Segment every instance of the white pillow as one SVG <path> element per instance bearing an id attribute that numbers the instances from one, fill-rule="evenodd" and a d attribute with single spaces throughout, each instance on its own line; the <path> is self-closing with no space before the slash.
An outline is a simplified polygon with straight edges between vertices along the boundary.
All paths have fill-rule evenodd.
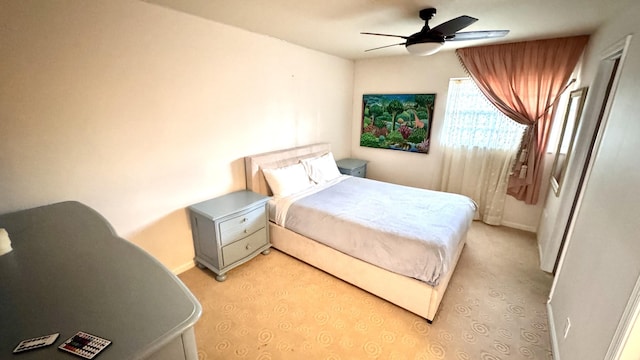
<path id="1" fill-rule="evenodd" d="M 265 169 L 261 169 L 271 190 L 275 196 L 286 196 L 308 188 L 313 185 L 308 176 L 302 164 L 299 163 L 281 168 Z"/>
<path id="2" fill-rule="evenodd" d="M 301 160 L 301 162 L 304 166 L 309 178 L 316 183 L 321 184 L 332 180 L 341 176 L 341 175 L 334 158 L 331 152 L 330 152 L 319 157 Z"/>

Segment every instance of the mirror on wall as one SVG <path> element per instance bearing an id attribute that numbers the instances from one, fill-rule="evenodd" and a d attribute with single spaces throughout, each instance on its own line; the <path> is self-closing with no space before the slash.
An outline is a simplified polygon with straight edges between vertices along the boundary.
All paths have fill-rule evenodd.
<path id="1" fill-rule="evenodd" d="M 571 92 L 568 102 L 559 139 L 551 172 L 551 185 L 556 196 L 559 196 L 562 184 L 572 150 L 578 122 L 581 116 L 582 110 L 584 104 L 587 88 L 581 88 Z"/>

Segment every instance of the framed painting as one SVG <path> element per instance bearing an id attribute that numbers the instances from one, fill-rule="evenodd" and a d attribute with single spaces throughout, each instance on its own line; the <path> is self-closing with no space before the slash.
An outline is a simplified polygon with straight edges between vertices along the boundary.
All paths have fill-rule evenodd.
<path id="1" fill-rule="evenodd" d="M 430 134 L 436 94 L 363 94 L 360 146 L 376 148 L 397 150 L 428 154 L 430 144 Z"/>
<path id="2" fill-rule="evenodd" d="M 550 180 L 553 191 L 558 198 L 560 191 L 567 168 L 568 162 L 571 155 L 578 126 L 581 117 L 587 91 L 586 86 L 577 90 L 571 91 L 564 117 L 561 131 L 552 167 Z"/>

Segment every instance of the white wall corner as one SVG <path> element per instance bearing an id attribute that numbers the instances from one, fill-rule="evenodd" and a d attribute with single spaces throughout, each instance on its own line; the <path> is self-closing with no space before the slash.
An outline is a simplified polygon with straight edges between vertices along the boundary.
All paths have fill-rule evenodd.
<path id="1" fill-rule="evenodd" d="M 173 274 L 177 276 L 178 275 L 188 270 L 189 270 L 195 266 L 195 262 L 194 261 L 190 261 L 188 262 L 183 264 L 171 270 Z"/>
<path id="2" fill-rule="evenodd" d="M 504 226 L 515 229 L 522 230 L 534 233 L 536 233 L 537 229 L 535 226 L 525 224 L 521 224 L 516 222 L 508 221 L 503 221 L 505 220 L 501 221 L 501 225 Z"/>

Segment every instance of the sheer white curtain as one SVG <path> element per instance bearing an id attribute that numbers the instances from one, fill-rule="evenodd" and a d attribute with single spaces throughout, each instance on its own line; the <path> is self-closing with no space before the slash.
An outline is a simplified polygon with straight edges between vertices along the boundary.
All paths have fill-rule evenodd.
<path id="1" fill-rule="evenodd" d="M 525 127 L 509 119 L 488 102 L 471 79 L 453 79 L 450 81 L 444 127 L 441 138 L 443 150 L 443 164 L 441 186 L 442 191 L 463 194 L 473 199 L 478 205 L 477 219 L 492 225 L 501 225 L 507 191 L 508 179 L 519 144 Z"/>

